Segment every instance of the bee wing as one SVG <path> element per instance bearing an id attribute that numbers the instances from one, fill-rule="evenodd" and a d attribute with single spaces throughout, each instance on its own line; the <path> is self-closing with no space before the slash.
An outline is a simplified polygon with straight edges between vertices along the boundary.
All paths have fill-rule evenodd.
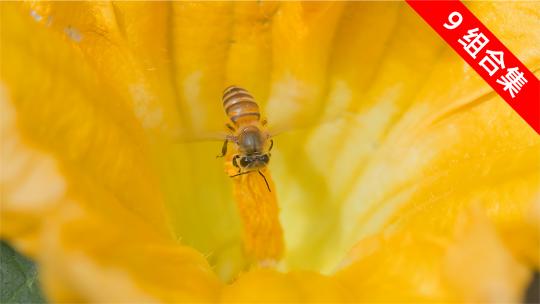
<path id="1" fill-rule="evenodd" d="M 289 125 L 283 124 L 269 124 L 268 128 L 267 126 L 267 131 L 270 136 L 270 137 L 274 137 L 280 135 L 280 134 L 292 129 L 293 128 Z"/>
<path id="2" fill-rule="evenodd" d="M 281 130 L 269 129 L 268 133 L 270 137 L 274 137 L 277 136 L 286 131 L 287 130 Z"/>
<path id="3" fill-rule="evenodd" d="M 196 131 L 198 132 L 179 133 L 173 137 L 173 141 L 179 143 L 186 143 L 207 142 L 216 142 L 223 141 L 232 135 L 228 133 L 223 131 Z"/>
<path id="4" fill-rule="evenodd" d="M 267 131 L 270 136 L 270 137 L 274 137 L 291 130 L 306 130 L 317 126 L 321 123 L 304 124 L 300 125 L 294 125 L 290 123 L 286 122 L 280 122 L 282 123 L 278 123 L 270 125 L 267 127 Z"/>

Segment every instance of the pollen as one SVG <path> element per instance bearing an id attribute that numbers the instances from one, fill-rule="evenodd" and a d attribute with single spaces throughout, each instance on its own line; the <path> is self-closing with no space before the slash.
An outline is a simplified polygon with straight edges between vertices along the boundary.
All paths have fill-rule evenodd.
<path id="1" fill-rule="evenodd" d="M 275 186 L 268 168 L 260 170 L 265 176 L 271 191 L 267 187 L 264 179 L 257 171 L 232 178 L 233 186 L 233 194 L 243 226 L 243 242 L 244 252 L 247 258 L 250 262 L 262 267 L 274 266 L 280 260 L 283 255 L 284 247 L 283 232 L 279 218 L 279 208 L 276 195 Z M 225 170 L 228 175 L 234 175 L 238 170 L 231 165 L 232 153 L 226 156 Z"/>

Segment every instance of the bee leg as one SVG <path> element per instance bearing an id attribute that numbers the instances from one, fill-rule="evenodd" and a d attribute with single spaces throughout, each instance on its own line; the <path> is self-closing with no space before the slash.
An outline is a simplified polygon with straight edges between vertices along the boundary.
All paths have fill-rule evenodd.
<path id="1" fill-rule="evenodd" d="M 227 151 L 228 138 L 227 140 L 226 138 L 222 147 L 221 155 L 216 156 L 216 158 L 224 157 L 226 155 Z"/>
<path id="2" fill-rule="evenodd" d="M 231 131 L 234 132 L 236 131 L 234 127 L 228 123 L 224 125 Z"/>
<path id="3" fill-rule="evenodd" d="M 272 150 L 273 146 L 274 143 L 272 139 L 270 141 L 270 146 L 268 151 L 270 152 Z"/>
<path id="4" fill-rule="evenodd" d="M 239 155 L 235 155 L 232 160 L 233 165 L 237 168 L 238 168 L 238 173 L 242 172 L 241 171 L 241 169 L 236 160 L 240 157 Z"/>

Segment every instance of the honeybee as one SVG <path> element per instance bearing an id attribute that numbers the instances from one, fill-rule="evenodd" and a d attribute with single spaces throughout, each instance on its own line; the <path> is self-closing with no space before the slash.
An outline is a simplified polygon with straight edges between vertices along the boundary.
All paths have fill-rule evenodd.
<path id="1" fill-rule="evenodd" d="M 237 147 L 238 153 L 232 157 L 232 164 L 238 169 L 238 173 L 229 177 L 234 177 L 254 172 L 258 172 L 263 178 L 269 191 L 271 192 L 267 179 L 260 170 L 268 165 L 271 156 L 270 152 L 273 146 L 273 141 L 270 135 L 266 130 L 266 120 L 261 120 L 261 116 L 258 105 L 250 93 L 245 89 L 235 86 L 230 86 L 224 90 L 222 99 L 225 112 L 231 122 L 225 125 L 233 134 L 227 135 L 222 147 L 221 155 L 217 157 L 222 157 L 226 155 L 229 142 L 233 142 Z"/>

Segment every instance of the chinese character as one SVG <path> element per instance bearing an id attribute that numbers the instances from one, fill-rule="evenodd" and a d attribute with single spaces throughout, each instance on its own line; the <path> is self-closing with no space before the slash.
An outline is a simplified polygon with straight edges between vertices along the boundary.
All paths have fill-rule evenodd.
<path id="1" fill-rule="evenodd" d="M 488 50 L 485 52 L 489 55 L 484 56 L 482 60 L 478 64 L 483 67 L 489 74 L 489 76 L 490 76 L 494 75 L 496 71 L 500 68 L 504 69 L 505 68 L 504 59 L 504 53 L 501 51 L 494 51 Z M 489 63 L 490 67 L 486 66 L 486 62 Z"/>
<path id="2" fill-rule="evenodd" d="M 521 88 L 528 81 L 524 77 L 524 73 L 519 71 L 519 67 L 509 68 L 508 67 L 506 76 L 501 76 L 496 82 L 504 86 L 504 91 L 509 91 L 513 99 L 518 92 L 519 92 Z"/>
<path id="3" fill-rule="evenodd" d="M 468 31 L 468 35 L 463 36 L 464 41 L 461 39 L 458 40 L 459 43 L 463 45 L 464 49 L 474 58 L 476 58 L 476 56 L 489 41 L 489 39 L 482 33 L 478 33 L 478 28 L 475 28 Z"/>

